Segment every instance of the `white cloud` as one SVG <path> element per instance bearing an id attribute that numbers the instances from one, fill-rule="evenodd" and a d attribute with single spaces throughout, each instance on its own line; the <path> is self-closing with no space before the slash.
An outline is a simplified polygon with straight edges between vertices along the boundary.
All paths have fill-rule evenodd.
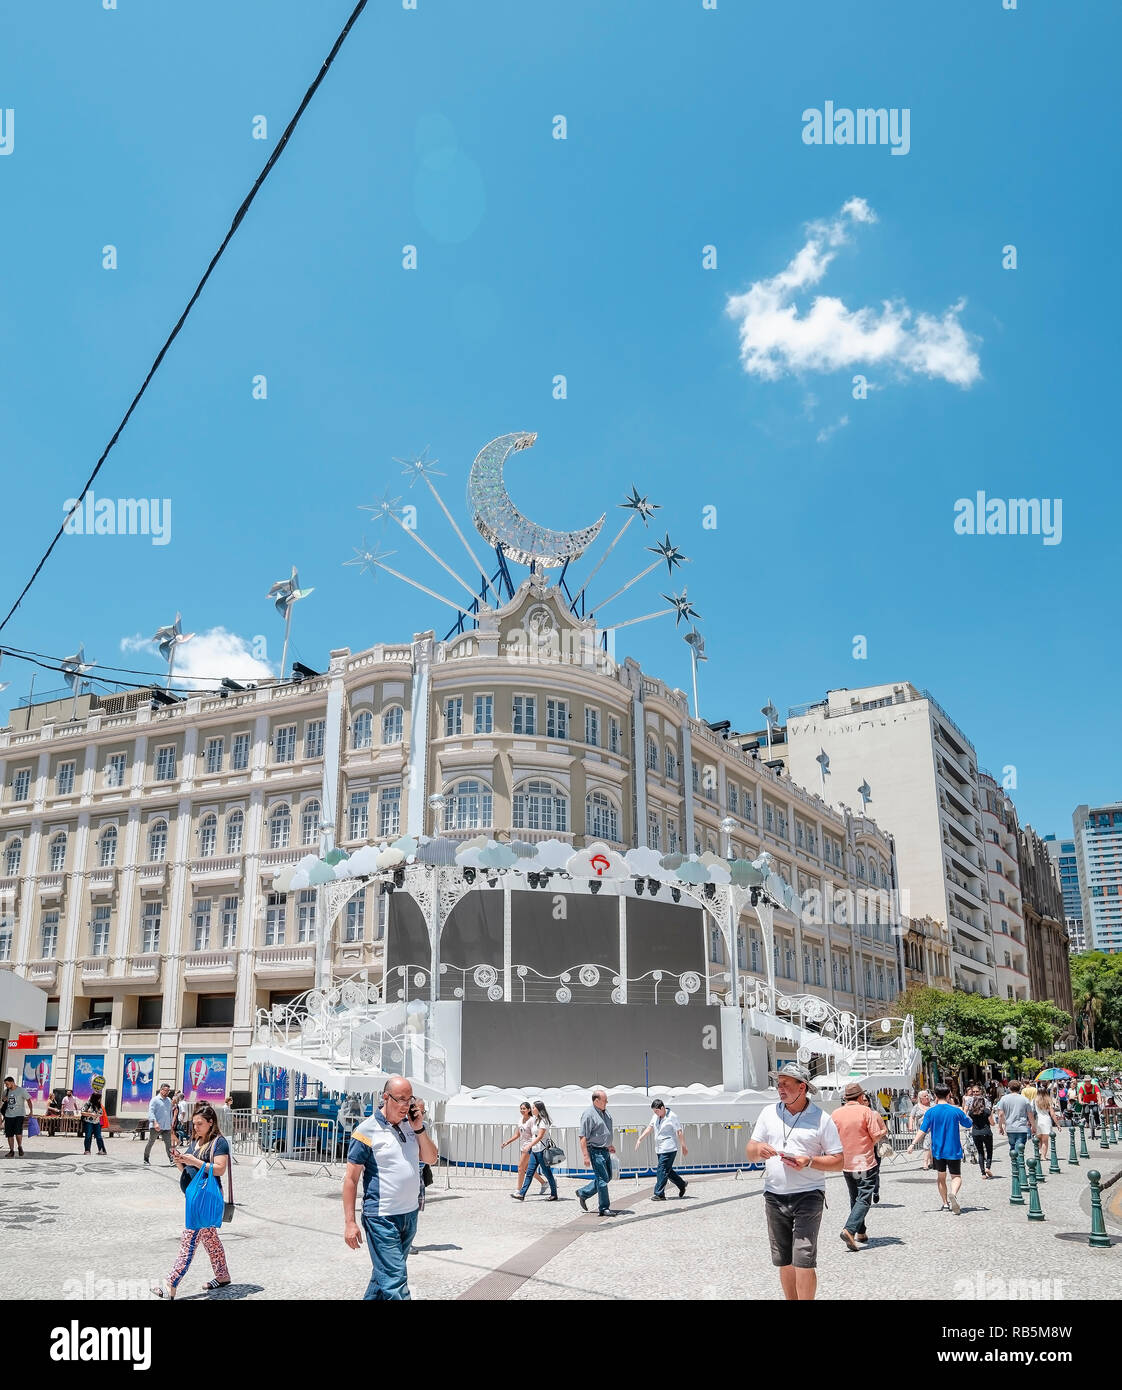
<path id="1" fill-rule="evenodd" d="M 805 243 L 786 267 L 775 276 L 754 282 L 744 294 L 728 296 L 725 312 L 738 323 L 741 363 L 748 374 L 775 381 L 788 373 L 807 371 L 826 372 L 868 365 L 882 366 L 903 375 L 917 374 L 968 387 L 980 377 L 980 363 L 971 338 L 958 321 L 966 302 L 962 299 L 939 315 L 914 312 L 904 300 L 884 300 L 879 310 L 867 306 L 851 310 L 836 296 L 818 295 L 803 314 L 794 297 L 822 280 L 839 247 L 849 242 L 852 225 L 875 223 L 876 215 L 863 198 L 851 198 L 832 221 L 810 223 Z"/>
<path id="2" fill-rule="evenodd" d="M 835 432 L 849 425 L 849 419 L 848 415 L 843 415 L 835 424 L 823 427 L 819 432 L 816 438 L 816 442 L 820 443 L 825 443 Z"/>
<path id="3" fill-rule="evenodd" d="M 238 681 L 268 678 L 276 674 L 267 663 L 254 655 L 250 642 L 220 626 L 204 632 L 199 632 L 176 649 L 173 679 L 175 684 L 200 689 L 214 689 L 223 677 Z M 151 639 L 138 635 L 120 639 L 121 652 L 142 652 L 151 656 L 153 673 L 158 672 L 164 663 Z"/>

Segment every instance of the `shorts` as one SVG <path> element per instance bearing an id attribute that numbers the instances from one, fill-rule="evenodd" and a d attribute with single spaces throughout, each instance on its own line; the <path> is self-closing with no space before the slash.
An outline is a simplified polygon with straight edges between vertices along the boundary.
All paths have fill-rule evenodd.
<path id="1" fill-rule="evenodd" d="M 780 1268 L 792 1265 L 796 1268 L 812 1269 L 816 1267 L 817 1241 L 825 1200 L 823 1188 L 789 1194 L 765 1193 L 765 1208 L 772 1263 Z"/>
<path id="2" fill-rule="evenodd" d="M 25 1116 L 20 1116 L 13 1118 L 5 1117 L 4 1122 L 4 1133 L 6 1138 L 11 1138 L 22 1137 L 24 1130 Z"/>
<path id="3" fill-rule="evenodd" d="M 946 1158 L 933 1158 L 933 1168 L 937 1172 L 948 1172 L 953 1176 L 961 1176 L 961 1158 L 956 1159 Z"/>

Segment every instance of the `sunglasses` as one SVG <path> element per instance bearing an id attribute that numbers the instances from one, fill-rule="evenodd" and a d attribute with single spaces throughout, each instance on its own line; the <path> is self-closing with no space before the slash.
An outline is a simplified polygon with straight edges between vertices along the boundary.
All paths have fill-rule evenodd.
<path id="1" fill-rule="evenodd" d="M 407 1105 L 413 1102 L 414 1098 L 412 1094 L 404 1098 L 395 1096 L 390 1093 L 386 1093 L 386 1100 L 399 1105 Z"/>

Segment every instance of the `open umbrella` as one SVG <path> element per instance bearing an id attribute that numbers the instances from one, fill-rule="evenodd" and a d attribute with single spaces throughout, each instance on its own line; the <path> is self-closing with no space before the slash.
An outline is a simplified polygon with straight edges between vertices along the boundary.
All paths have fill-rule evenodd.
<path id="1" fill-rule="evenodd" d="M 1053 1081 L 1065 1078 L 1074 1079 L 1075 1073 L 1069 1070 L 1058 1067 L 1052 1067 L 1044 1070 L 1039 1073 L 1036 1078 L 1037 1081 Z"/>

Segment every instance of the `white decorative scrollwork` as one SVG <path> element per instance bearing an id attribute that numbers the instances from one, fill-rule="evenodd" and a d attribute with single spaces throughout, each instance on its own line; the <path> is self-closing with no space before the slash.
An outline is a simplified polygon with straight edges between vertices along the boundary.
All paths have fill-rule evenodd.
<path id="1" fill-rule="evenodd" d="M 679 990 L 674 994 L 675 1003 L 679 1005 L 687 1005 L 689 1002 L 689 995 L 683 990 Z"/>
<path id="2" fill-rule="evenodd" d="M 503 1000 L 503 990 L 502 986 L 496 983 L 488 987 L 487 994 L 488 1000 L 492 1002 L 497 1002 Z"/>
<path id="3" fill-rule="evenodd" d="M 366 1002 L 366 987 L 362 983 L 348 982 L 341 989 L 341 1001 L 345 1007 L 354 1008 Z"/>
<path id="4" fill-rule="evenodd" d="M 581 967 L 579 974 L 579 979 L 582 984 L 590 988 L 598 984 L 600 979 L 600 971 L 595 965 L 586 965 Z"/>
<path id="5" fill-rule="evenodd" d="M 563 986 L 556 991 L 555 996 L 558 1001 L 563 1004 L 570 1003 L 572 996 L 571 991 L 566 987 Z"/>
<path id="6" fill-rule="evenodd" d="M 496 983 L 498 977 L 496 969 L 489 965 L 480 965 L 473 970 L 473 980 L 477 987 L 484 989 L 488 989 Z"/>
<path id="7" fill-rule="evenodd" d="M 424 972 L 418 970 L 413 977 L 413 982 L 416 987 L 422 987 L 426 982 L 427 977 Z"/>
<path id="8" fill-rule="evenodd" d="M 616 987 L 611 991 L 611 1001 L 615 1004 L 622 1004 L 624 1001 L 622 988 Z"/>
<path id="9" fill-rule="evenodd" d="M 622 986 L 624 982 L 621 976 L 617 975 L 612 975 L 612 984 L 615 986 Z"/>
<path id="10" fill-rule="evenodd" d="M 305 1007 L 309 1013 L 317 1013 L 323 1008 L 325 1000 L 323 992 L 319 990 L 312 990 L 307 993 Z"/>
<path id="11" fill-rule="evenodd" d="M 522 965 L 519 965 L 516 970 L 518 977 L 524 979 L 527 975 L 528 971 L 526 966 Z"/>
<path id="12" fill-rule="evenodd" d="M 779 1008 L 786 1012 L 792 1012 L 792 1001 L 788 996 L 780 995 L 777 1002 Z"/>
<path id="13" fill-rule="evenodd" d="M 810 1049 L 806 1047 L 799 1047 L 797 1050 L 797 1060 L 801 1063 L 808 1063 L 811 1059 L 812 1054 Z"/>
<path id="14" fill-rule="evenodd" d="M 691 995 L 697 992 L 701 986 L 701 980 L 698 974 L 694 972 L 685 972 L 680 977 L 679 981 L 681 988 L 687 995 Z"/>
<path id="15" fill-rule="evenodd" d="M 656 982 L 662 981 L 663 975 L 663 971 L 655 969 L 652 973 L 652 979 Z"/>
<path id="16" fill-rule="evenodd" d="M 462 999 L 464 995 L 464 991 L 462 987 L 458 986 L 453 989 L 453 998 Z"/>
<path id="17" fill-rule="evenodd" d="M 571 973 L 566 971 L 562 973 L 559 977 L 563 984 L 568 984 L 571 980 Z"/>

